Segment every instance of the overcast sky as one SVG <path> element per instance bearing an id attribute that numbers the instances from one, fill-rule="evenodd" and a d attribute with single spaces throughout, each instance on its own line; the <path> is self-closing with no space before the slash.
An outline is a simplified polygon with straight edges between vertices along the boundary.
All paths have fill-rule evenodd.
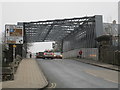
<path id="1" fill-rule="evenodd" d="M 35 21 L 51 19 L 64 18 L 68 18 L 79 17 L 93 15 L 103 15 L 103 18 L 104 22 L 110 22 L 115 19 L 115 20 L 119 19 L 117 18 L 118 14 L 118 9 L 117 2 L 85 2 L 53 2 L 44 2 L 46 3 L 39 2 L 35 2 L 29 3 L 31 2 L 15 3 L 16 2 L 12 3 L 12 2 L 10 3 L 6 2 L 8 3 L 3 3 L 2 10 L 3 20 L 3 24 L 10 23 L 17 23 L 19 21 Z"/>
<path id="2" fill-rule="evenodd" d="M 32 3 L 28 2 L 19 3 L 17 2 L 4 2 L 6 3 L 2 3 L 2 30 L 4 30 L 4 25 L 7 24 L 16 24 L 17 22 L 32 21 L 50 20 L 55 19 L 71 18 L 76 17 L 92 16 L 95 15 L 103 15 L 103 21 L 106 22 L 112 22 L 114 20 L 118 21 L 118 3 L 116 2 L 30 2 Z M 32 46 L 31 51 L 40 51 L 38 50 L 43 51 L 44 47 L 46 46 L 51 49 L 51 43 L 50 45 L 42 44 L 43 46 L 40 47 L 39 44 L 35 44 L 37 45 L 34 45 L 34 49 Z M 1 10 L 1 5 L 0 8 Z M 1 17 L 1 13 L 0 15 Z"/>
<path id="3" fill-rule="evenodd" d="M 28 51 L 29 53 L 29 51 L 33 53 L 40 52 L 40 51 L 43 52 L 45 50 L 51 50 L 52 48 L 52 42 L 39 42 L 41 43 L 37 42 L 39 43 L 33 43 L 33 45 Z"/>

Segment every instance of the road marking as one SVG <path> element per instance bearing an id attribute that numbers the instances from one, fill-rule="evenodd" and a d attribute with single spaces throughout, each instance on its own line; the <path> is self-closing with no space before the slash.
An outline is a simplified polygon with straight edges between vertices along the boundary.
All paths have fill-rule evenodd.
<path id="1" fill-rule="evenodd" d="M 108 79 L 98 76 L 90 72 L 86 71 L 86 73 L 93 75 L 93 76 L 101 78 L 110 82 L 117 83 L 119 82 Z"/>
<path id="2" fill-rule="evenodd" d="M 56 86 L 56 83 L 54 83 L 54 87 L 53 88 L 57 87 Z"/>
<path id="3" fill-rule="evenodd" d="M 117 83 L 119 82 L 108 79 L 104 78 L 104 80 L 106 80 L 110 82 Z"/>
<path id="4" fill-rule="evenodd" d="M 51 86 L 46 87 L 48 88 L 55 88 L 56 87 L 56 83 L 52 83 L 50 84 Z"/>
<path id="5" fill-rule="evenodd" d="M 90 74 L 96 77 L 98 77 L 98 76 L 90 72 L 85 71 L 87 72 L 86 73 Z"/>

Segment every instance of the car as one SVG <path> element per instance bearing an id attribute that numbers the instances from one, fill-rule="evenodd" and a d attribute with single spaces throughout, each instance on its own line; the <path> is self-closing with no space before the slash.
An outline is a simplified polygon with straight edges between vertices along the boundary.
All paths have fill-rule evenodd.
<path id="1" fill-rule="evenodd" d="M 48 60 L 49 58 L 52 59 L 54 58 L 54 53 L 52 51 L 46 50 L 48 51 L 44 51 L 44 55 L 43 59 L 47 58 Z"/>
<path id="2" fill-rule="evenodd" d="M 44 52 L 40 52 L 36 53 L 36 58 L 43 58 L 44 56 Z"/>
<path id="3" fill-rule="evenodd" d="M 62 53 L 60 52 L 54 52 L 54 58 L 58 59 L 62 59 Z"/>

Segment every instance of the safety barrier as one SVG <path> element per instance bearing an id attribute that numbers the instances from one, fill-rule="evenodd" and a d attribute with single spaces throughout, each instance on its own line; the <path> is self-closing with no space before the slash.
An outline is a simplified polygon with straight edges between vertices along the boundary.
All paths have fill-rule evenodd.
<path id="1" fill-rule="evenodd" d="M 14 80 L 14 74 L 15 74 L 20 63 L 22 59 L 22 57 L 20 55 L 16 55 L 16 57 L 15 62 L 3 63 L 2 68 L 2 79 L 3 81 L 10 80 Z"/>

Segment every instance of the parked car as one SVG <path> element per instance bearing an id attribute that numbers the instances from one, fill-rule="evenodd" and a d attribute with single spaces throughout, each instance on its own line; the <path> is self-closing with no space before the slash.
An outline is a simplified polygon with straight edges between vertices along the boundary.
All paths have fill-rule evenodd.
<path id="1" fill-rule="evenodd" d="M 60 52 L 54 52 L 54 58 L 61 59 L 62 59 L 62 53 Z"/>
<path id="2" fill-rule="evenodd" d="M 36 58 L 44 58 L 44 52 L 39 52 L 37 53 L 36 54 Z"/>
<path id="3" fill-rule="evenodd" d="M 54 57 L 54 53 L 52 51 L 46 50 L 48 51 L 44 51 L 44 55 L 43 59 L 48 58 L 49 58 L 53 59 Z"/>

